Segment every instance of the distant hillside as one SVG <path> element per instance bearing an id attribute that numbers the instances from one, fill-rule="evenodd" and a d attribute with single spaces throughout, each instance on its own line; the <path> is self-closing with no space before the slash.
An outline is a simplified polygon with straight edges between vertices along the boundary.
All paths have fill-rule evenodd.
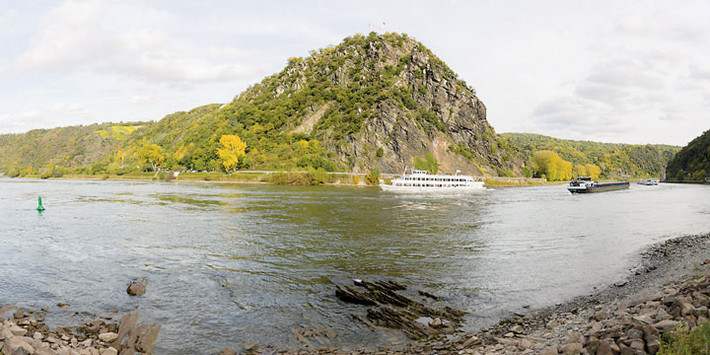
<path id="1" fill-rule="evenodd" d="M 668 181 L 691 182 L 703 182 L 710 178 L 710 129 L 689 143 L 686 147 L 682 148 L 668 164 L 666 171 Z"/>
<path id="2" fill-rule="evenodd" d="M 539 151 L 551 151 L 557 153 L 561 159 L 572 163 L 572 167 L 591 164 L 599 167 L 601 177 L 608 178 L 641 178 L 652 177 L 659 178 L 665 171 L 665 167 L 675 154 L 680 151 L 680 147 L 667 145 L 639 145 L 604 143 L 584 141 L 565 140 L 536 134 L 520 133 L 505 133 L 501 135 L 521 148 L 530 159 Z"/>
<path id="3" fill-rule="evenodd" d="M 0 167 L 7 171 L 13 168 L 34 170 L 54 165 L 69 168 L 85 167 L 87 172 L 91 171 L 92 165 L 107 162 L 113 159 L 112 155 L 121 154 L 125 141 L 133 132 L 147 124 L 154 123 L 140 123 L 118 124 L 120 125 L 108 123 L 66 127 L 51 129 L 42 129 L 32 130 L 23 134 L 6 134 L 0 135 Z"/>
<path id="4" fill-rule="evenodd" d="M 376 168 L 384 172 L 398 172 L 415 162 L 434 159 L 442 171 L 452 173 L 457 169 L 473 175 L 521 175 L 524 162 L 522 153 L 496 134 L 486 120 L 486 109 L 473 90 L 427 48 L 407 35 L 371 33 L 367 36 L 357 35 L 347 38 L 337 46 L 314 51 L 306 58 L 290 58 L 284 70 L 249 88 L 226 105 L 209 105 L 169 115 L 157 123 L 125 124 L 107 124 L 32 131 L 25 134 L 0 136 L 0 168 L 21 170 L 51 164 L 69 169 L 95 167 L 91 170 L 149 169 L 151 165 L 199 170 L 225 170 L 225 158 L 217 155 L 224 135 L 237 135 L 246 145 L 245 151 L 236 153 L 236 169 L 315 169 L 363 172 Z M 159 153 L 160 158 L 148 164 L 146 148 Z"/>

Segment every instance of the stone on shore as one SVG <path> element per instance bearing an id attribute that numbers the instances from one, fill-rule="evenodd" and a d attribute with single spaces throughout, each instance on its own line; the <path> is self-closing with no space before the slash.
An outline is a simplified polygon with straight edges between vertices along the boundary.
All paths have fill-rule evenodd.
<path id="1" fill-rule="evenodd" d="M 5 340 L 3 351 L 5 353 L 13 355 L 32 355 L 35 351 L 34 347 L 33 347 L 19 336 L 15 336 Z"/>
<path id="2" fill-rule="evenodd" d="M 113 332 L 106 332 L 108 333 L 103 333 L 99 334 L 99 339 L 107 343 L 110 343 L 114 341 L 118 338 L 118 334 Z"/>
<path id="3" fill-rule="evenodd" d="M 227 346 L 220 351 L 218 355 L 236 355 L 235 351 Z"/>
<path id="4" fill-rule="evenodd" d="M 118 355 L 118 351 L 114 348 L 113 347 L 110 347 L 100 350 L 100 355 Z"/>
<path id="5" fill-rule="evenodd" d="M 676 329 L 679 323 L 680 322 L 668 319 L 655 323 L 653 326 L 657 329 L 662 332 L 667 332 L 672 331 Z"/>
<path id="6" fill-rule="evenodd" d="M 147 279 L 143 278 L 137 280 L 135 280 L 130 283 L 127 289 L 127 293 L 132 296 L 140 296 L 145 294 L 146 290 L 147 283 Z"/>

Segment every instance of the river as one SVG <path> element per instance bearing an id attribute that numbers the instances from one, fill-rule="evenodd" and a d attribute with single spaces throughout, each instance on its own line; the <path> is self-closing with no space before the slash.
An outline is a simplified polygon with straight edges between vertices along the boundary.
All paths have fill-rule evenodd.
<path id="1" fill-rule="evenodd" d="M 333 282 L 347 282 L 354 278 L 389 278 L 441 295 L 446 304 L 468 311 L 465 326 L 469 331 L 495 323 L 500 318 L 522 310 L 552 305 L 623 279 L 646 246 L 674 237 L 710 231 L 710 186 L 662 184 L 656 187 L 633 185 L 629 190 L 587 195 L 570 195 L 563 185 L 500 189 L 457 195 L 385 193 L 376 188 L 206 184 L 200 183 L 0 179 L 0 303 L 35 308 L 50 306 L 49 325 L 76 324 L 83 314 L 141 309 L 143 321 L 162 325 L 156 353 L 209 353 L 248 342 L 287 348 L 297 347 L 291 329 L 330 329 L 339 335 L 323 344 L 349 348 L 405 341 L 397 332 L 371 332 L 351 319 L 350 313 L 365 314 L 365 307 L 343 304 L 335 298 Z M 124 290 L 132 278 L 148 278 L 147 294 L 141 297 L 129 297 Z M 41 194 L 46 211 L 37 213 L 37 196 Z M 58 309 L 57 302 L 70 303 L 70 308 Z"/>

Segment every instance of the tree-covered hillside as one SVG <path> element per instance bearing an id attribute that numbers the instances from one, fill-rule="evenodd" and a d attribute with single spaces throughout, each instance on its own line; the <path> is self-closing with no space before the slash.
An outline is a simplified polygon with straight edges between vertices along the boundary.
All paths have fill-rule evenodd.
<path id="1" fill-rule="evenodd" d="M 532 161 L 531 167 L 539 166 L 531 172 L 537 176 L 544 174 L 548 168 L 556 175 L 551 180 L 564 180 L 576 175 L 598 175 L 603 178 L 617 179 L 622 178 L 643 178 L 652 177 L 659 178 L 664 172 L 666 166 L 673 156 L 679 151 L 680 147 L 665 145 L 639 145 L 604 143 L 560 139 L 536 134 L 518 133 L 506 133 L 501 135 L 519 146 Z M 560 162 L 569 162 L 569 166 Z M 555 153 L 554 155 L 545 152 Z"/>
<path id="2" fill-rule="evenodd" d="M 710 129 L 692 141 L 685 147 L 678 152 L 673 159 L 669 162 L 666 171 L 668 181 L 688 182 L 707 182 L 710 178 Z"/>
<path id="3" fill-rule="evenodd" d="M 169 115 L 158 122 L 135 124 L 107 124 L 32 131 L 25 134 L 0 136 L 0 167 L 22 171 L 51 165 L 63 168 L 111 172 L 158 167 L 195 170 L 270 169 L 274 170 L 313 169 L 365 172 L 375 168 L 383 172 L 396 172 L 420 159 L 431 156 L 445 173 L 458 170 L 477 175 L 519 175 L 524 164 L 522 153 L 498 136 L 486 120 L 486 109 L 473 90 L 427 48 L 407 35 L 370 33 L 348 37 L 338 46 L 315 50 L 306 58 L 290 58 L 284 70 L 267 78 L 238 95 L 231 103 L 209 105 Z M 246 144 L 245 149 L 233 149 L 224 145 L 237 140 Z"/>

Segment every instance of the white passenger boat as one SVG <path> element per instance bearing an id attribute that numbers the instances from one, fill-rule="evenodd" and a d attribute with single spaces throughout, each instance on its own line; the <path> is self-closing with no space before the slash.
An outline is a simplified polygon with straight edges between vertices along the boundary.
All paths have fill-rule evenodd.
<path id="1" fill-rule="evenodd" d="M 406 168 L 401 177 L 391 180 L 391 184 L 381 184 L 380 187 L 385 191 L 456 191 L 479 190 L 484 190 L 484 182 L 474 180 L 473 176 L 463 175 L 459 175 L 459 170 L 455 175 L 437 174 L 430 174 L 426 171 L 420 170 L 410 169 L 408 174 Z"/>
<path id="2" fill-rule="evenodd" d="M 644 180 L 637 182 L 637 184 L 642 185 L 650 186 L 654 186 L 658 185 L 658 182 L 656 180 L 650 179 L 645 179 L 647 180 L 643 181 Z"/>

